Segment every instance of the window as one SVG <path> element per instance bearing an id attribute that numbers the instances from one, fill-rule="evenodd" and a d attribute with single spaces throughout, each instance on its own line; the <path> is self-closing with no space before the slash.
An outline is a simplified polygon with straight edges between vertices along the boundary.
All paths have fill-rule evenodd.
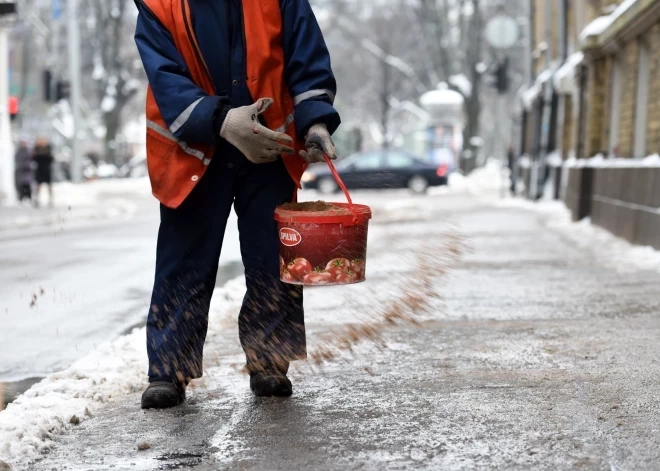
<path id="1" fill-rule="evenodd" d="M 360 170 L 365 170 L 376 169 L 381 166 L 381 161 L 382 153 L 378 152 L 372 152 L 368 153 L 360 154 L 354 159 L 351 159 L 351 163 L 353 164 L 355 169 Z"/>
<path id="2" fill-rule="evenodd" d="M 645 158 L 646 150 L 648 104 L 650 76 L 649 57 L 649 42 L 644 38 L 640 38 L 639 43 L 639 55 L 638 78 L 636 103 L 634 125 L 634 144 L 633 153 L 635 158 Z"/>
<path id="3" fill-rule="evenodd" d="M 409 167 L 413 165 L 413 159 L 405 153 L 397 152 L 389 152 L 386 157 L 387 166 L 391 168 L 404 168 Z"/>
<path id="4" fill-rule="evenodd" d="M 622 60 L 620 56 L 617 56 L 613 61 L 611 92 L 610 120 L 609 141 L 608 151 L 611 156 L 616 154 L 619 143 L 619 130 L 621 106 L 622 86 Z"/>

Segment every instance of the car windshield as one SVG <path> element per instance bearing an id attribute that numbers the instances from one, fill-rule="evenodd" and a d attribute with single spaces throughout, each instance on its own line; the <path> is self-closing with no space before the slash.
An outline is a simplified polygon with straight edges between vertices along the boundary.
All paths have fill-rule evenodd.
<path id="1" fill-rule="evenodd" d="M 416 160 L 411 156 L 402 152 L 389 152 L 386 157 L 386 165 L 391 168 L 404 168 L 412 166 Z"/>
<path id="2" fill-rule="evenodd" d="M 350 167 L 357 170 L 361 170 L 376 169 L 382 167 L 383 163 L 383 157 L 388 153 L 385 151 L 371 151 L 367 152 L 362 152 L 349 157 L 340 162 L 337 166 L 340 169 L 346 169 Z"/>

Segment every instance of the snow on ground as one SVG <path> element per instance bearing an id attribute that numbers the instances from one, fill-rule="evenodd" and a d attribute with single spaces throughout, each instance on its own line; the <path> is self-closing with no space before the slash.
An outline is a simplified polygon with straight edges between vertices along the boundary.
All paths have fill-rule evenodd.
<path id="1" fill-rule="evenodd" d="M 53 445 L 53 438 L 98 412 L 106 403 L 120 399 L 129 393 L 141 390 L 146 384 L 147 363 L 145 329 L 141 328 L 113 342 L 104 344 L 62 372 L 52 375 L 34 386 L 0 413 L 0 460 L 9 463 L 23 463 L 37 457 Z M 433 197 L 413 197 L 406 191 L 389 193 L 369 192 L 360 195 L 360 201 L 371 205 L 380 223 L 372 226 L 369 232 L 369 252 L 368 271 L 372 282 L 355 285 L 350 288 L 330 287 L 306 290 L 305 304 L 310 313 L 308 324 L 311 338 L 320 329 L 335 328 L 344 329 L 347 324 L 356 324 L 378 320 L 385 308 L 410 289 L 409 273 L 415 273 L 416 259 L 408 254 L 420 248 L 420 238 L 411 236 L 411 232 L 425 240 L 431 240 L 447 227 L 446 221 L 431 221 L 432 227 L 424 226 L 429 223 L 425 207 L 437 200 Z M 227 329 L 235 329 L 237 316 L 245 289 L 242 276 L 215 290 L 211 308 L 209 327 L 209 338 Z M 318 195 L 304 194 L 306 200 Z M 397 250 L 392 249 L 392 243 L 397 243 Z M 366 311 L 358 306 L 370 306 Z M 315 347 L 323 345 L 313 341 Z"/>
<path id="2" fill-rule="evenodd" d="M 48 194 L 45 188 L 42 189 L 39 200 L 41 208 L 36 209 L 29 206 L 0 207 L 0 231 L 22 229 L 37 226 L 48 226 L 89 219 L 105 219 L 133 215 L 137 210 L 136 199 L 150 197 L 151 188 L 147 177 L 137 179 L 113 179 L 101 180 L 79 184 L 74 184 L 67 182 L 53 184 L 54 202 L 54 208 L 49 207 Z"/>
<path id="3" fill-rule="evenodd" d="M 497 203 L 498 206 L 509 207 L 519 207 L 539 212 L 547 218 L 547 224 L 549 228 L 559 231 L 581 249 L 588 250 L 595 250 L 603 263 L 610 264 L 612 268 L 623 273 L 638 270 L 650 270 L 660 272 L 660 252 L 652 247 L 634 245 L 591 223 L 590 217 L 578 222 L 572 222 L 570 213 L 563 203 L 559 201 L 545 201 L 538 203 L 520 199 L 507 199 Z"/>
<path id="4" fill-rule="evenodd" d="M 112 342 L 106 343 L 62 372 L 51 375 L 34 386 L 0 413 L 0 461 L 11 463 L 32 459 L 52 447 L 52 438 L 90 417 L 107 403 L 144 388 L 147 369 L 146 338 L 145 328 L 141 328 Z M 211 315 L 209 335 L 222 328 L 228 323 L 222 317 L 223 313 L 237 312 L 244 292 L 244 283 L 241 277 L 216 290 Z M 217 309 L 221 302 L 223 310 Z"/>
<path id="5" fill-rule="evenodd" d="M 505 176 L 505 169 L 503 169 L 501 161 L 497 159 L 489 159 L 485 166 L 480 168 L 476 169 L 467 176 L 457 173 L 452 173 L 449 178 L 449 186 L 450 191 L 466 192 L 473 195 L 483 195 L 494 194 L 501 190 L 503 185 L 508 184 L 508 172 Z"/>
<path id="6" fill-rule="evenodd" d="M 35 386 L 0 413 L 0 460 L 11 464 L 35 458 L 52 446 L 52 438 L 93 415 L 107 403 L 144 388 L 147 367 L 145 332 L 144 327 L 102 346 L 64 371 L 50 376 Z M 502 175 L 500 162 L 491 160 L 484 168 L 477 170 L 467 177 L 453 174 L 448 191 L 474 194 L 497 205 L 511 205 L 539 211 L 547 217 L 549 227 L 560 231 L 581 247 L 590 248 L 597 246 L 599 255 L 610 261 L 615 269 L 660 269 L 660 253 L 649 248 L 635 247 L 586 222 L 573 224 L 562 204 L 557 202 L 536 204 L 520 200 L 498 201 L 492 197 L 500 187 Z M 413 227 L 415 217 L 423 221 L 430 198 L 412 198 L 408 195 L 393 193 L 391 197 L 374 205 L 374 214 L 384 222 L 405 222 L 410 218 L 410 224 L 390 225 L 377 225 L 370 229 L 370 242 L 369 276 L 374 280 L 393 278 L 391 266 L 397 266 L 397 273 L 405 272 L 411 268 L 400 255 L 391 250 L 392 237 L 405 246 L 405 251 L 419 246 L 419 239 L 409 237 L 411 231 L 423 230 L 423 226 Z M 333 288 L 307 290 L 305 303 L 313 311 L 319 311 L 310 324 L 318 323 L 320 318 L 332 325 L 361 320 L 355 318 L 355 305 L 350 303 L 340 306 L 344 290 Z M 244 292 L 244 279 L 238 278 L 216 290 L 211 308 L 209 336 L 213 336 L 226 328 L 235 326 L 236 317 Z M 352 288 L 350 295 L 355 300 L 368 302 L 370 306 L 391 302 L 396 293 L 384 292 L 382 288 L 365 283 Z M 370 204 L 371 195 L 366 192 L 363 202 Z M 337 300 L 336 305 L 328 304 L 329 299 Z M 619 261 L 630 261 L 633 265 L 624 265 Z M 434 226 L 435 236 L 438 229 Z"/>

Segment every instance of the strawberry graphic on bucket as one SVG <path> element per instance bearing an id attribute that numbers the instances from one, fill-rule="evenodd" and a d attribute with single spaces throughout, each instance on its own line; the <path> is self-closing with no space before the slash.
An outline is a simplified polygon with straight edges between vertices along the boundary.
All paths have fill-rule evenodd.
<path id="1" fill-rule="evenodd" d="M 283 282 L 308 286 L 319 286 L 353 284 L 365 281 L 368 223 L 371 218 L 371 211 L 368 206 L 353 204 L 351 197 L 336 171 L 330 159 L 326 155 L 326 160 L 335 178 L 347 197 L 348 203 L 307 202 L 282 205 L 276 209 L 275 219 L 278 223 L 280 246 L 280 277 Z"/>

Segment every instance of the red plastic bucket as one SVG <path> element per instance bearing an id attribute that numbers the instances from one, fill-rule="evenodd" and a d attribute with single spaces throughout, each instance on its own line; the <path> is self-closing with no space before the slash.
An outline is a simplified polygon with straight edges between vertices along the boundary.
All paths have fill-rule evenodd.
<path id="1" fill-rule="evenodd" d="M 341 285 L 359 283 L 365 281 L 368 224 L 371 217 L 371 210 L 368 206 L 353 204 L 351 197 L 336 171 L 330 159 L 326 155 L 326 160 L 337 182 L 346 196 L 348 203 L 328 203 L 329 208 L 319 211 L 291 210 L 283 206 L 276 208 L 275 219 L 278 223 L 280 243 L 280 275 L 283 282 L 300 285 L 313 286 Z"/>

